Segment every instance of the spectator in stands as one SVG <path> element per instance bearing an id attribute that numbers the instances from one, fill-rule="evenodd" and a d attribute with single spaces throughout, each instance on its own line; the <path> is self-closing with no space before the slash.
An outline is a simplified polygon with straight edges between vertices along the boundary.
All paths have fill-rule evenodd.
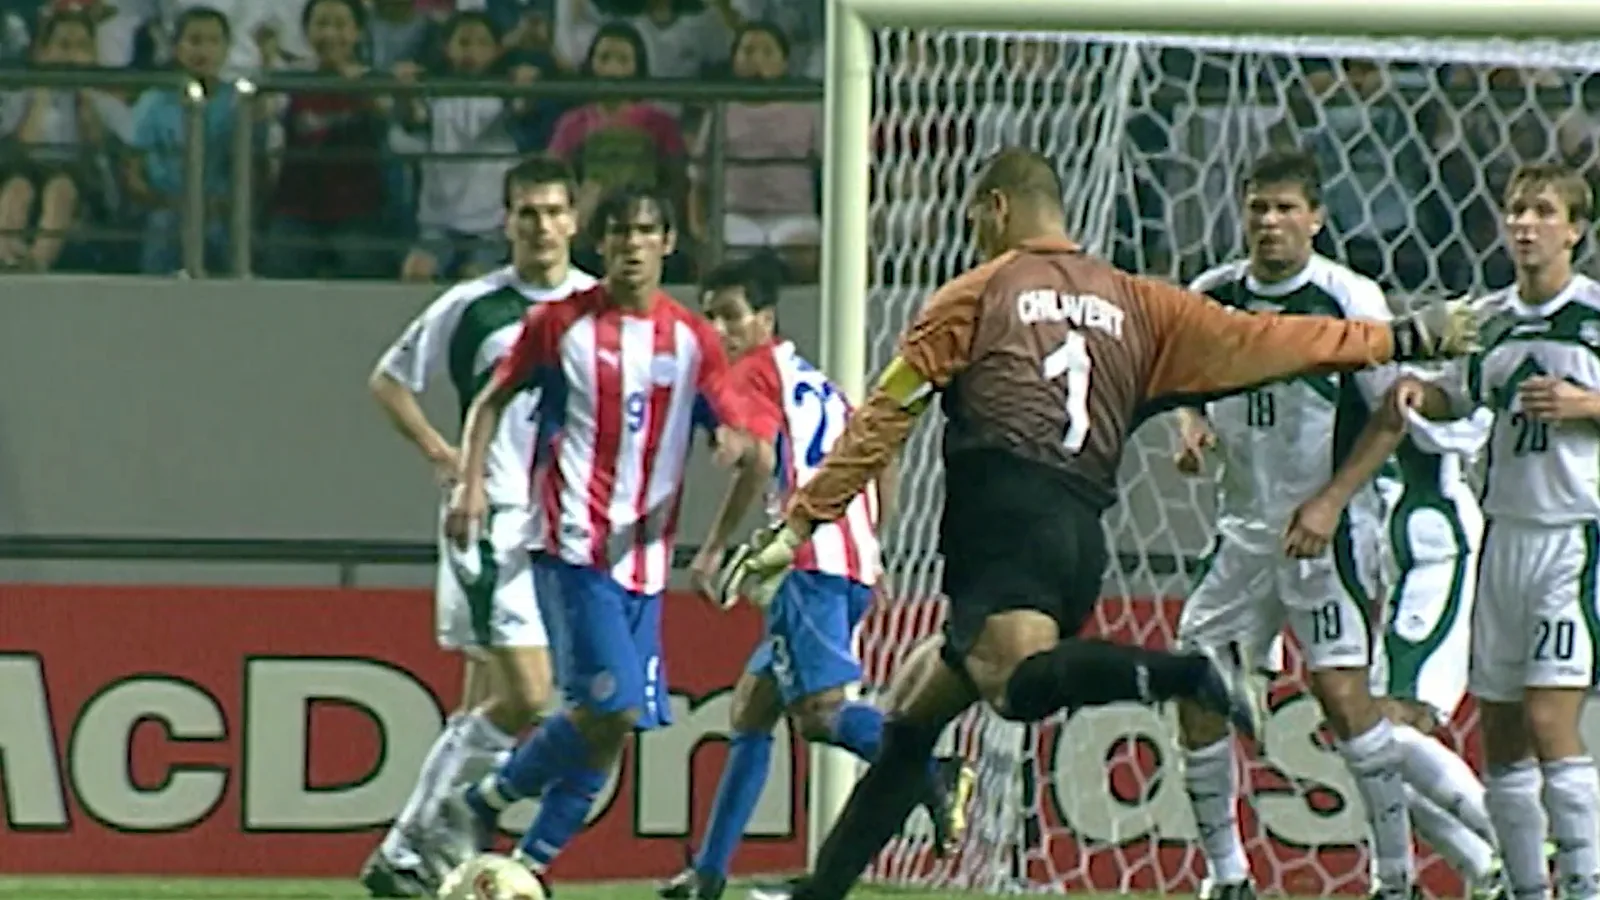
<path id="1" fill-rule="evenodd" d="M 131 113 L 121 100 L 100 90 L 39 89 L 9 92 L 0 98 L 0 135 L 4 135 L 0 174 L 0 265 L 44 271 L 53 268 L 61 254 L 67 234 L 83 206 L 90 204 L 103 209 L 112 139 L 125 142 L 131 131 Z M 88 14 L 67 12 L 47 16 L 40 25 L 33 56 L 36 67 L 88 68 L 96 64 L 94 21 Z M 37 222 L 31 246 L 25 239 L 36 208 Z"/>
<path id="2" fill-rule="evenodd" d="M 170 274 L 181 268 L 180 242 L 184 189 L 185 101 L 176 89 L 149 89 L 140 96 L 133 110 L 132 155 L 126 173 L 130 197 L 144 210 L 145 234 L 141 255 L 141 270 L 151 274 Z M 231 152 L 235 124 L 240 112 L 233 86 L 219 77 L 232 37 L 229 21 L 216 9 L 193 5 L 177 17 L 173 33 L 173 56 L 177 67 L 200 83 L 205 91 L 204 124 L 205 168 L 202 181 L 209 206 L 219 212 L 226 208 L 232 187 Z M 227 232 L 223 216 L 209 216 L 205 238 L 207 257 L 220 266 L 227 255 Z"/>
<path id="3" fill-rule="evenodd" d="M 256 74 L 265 70 L 304 68 L 314 65 L 314 57 L 304 35 L 302 24 L 307 0 L 169 0 L 172 9 L 180 15 L 186 9 L 201 6 L 217 10 L 228 19 L 234 37 L 222 70 L 229 79 Z"/>
<path id="4" fill-rule="evenodd" d="M 381 242 L 384 193 L 381 154 L 389 123 L 375 95 L 346 92 L 295 91 L 290 94 L 283 116 L 284 154 L 273 199 L 263 270 L 272 277 L 376 277 L 393 268 Z M 304 9 L 302 27 L 317 64 L 317 74 L 355 80 L 367 77 L 368 69 L 356 58 L 365 32 L 365 10 L 359 0 L 313 0 Z"/>
<path id="5" fill-rule="evenodd" d="M 726 104 L 723 242 L 739 256 L 762 247 L 778 249 L 795 279 L 811 279 L 816 269 L 816 251 L 821 231 L 815 185 L 823 138 L 820 107 L 815 103 L 767 102 Z M 732 42 L 732 75 L 739 80 L 776 81 L 786 78 L 789 70 L 789 44 L 783 32 L 771 23 L 753 22 L 743 25 Z M 705 241 L 709 231 L 708 214 L 711 186 L 706 165 L 712 123 L 706 118 L 695 141 L 693 155 L 698 162 L 689 203 L 689 226 L 697 238 Z"/>
<path id="6" fill-rule="evenodd" d="M 429 154 L 421 165 L 421 189 L 417 214 L 418 240 L 403 263 L 401 276 L 409 281 L 472 277 L 504 263 L 507 251 L 502 232 L 504 217 L 503 181 L 505 173 L 515 163 L 518 148 L 511 132 L 512 119 L 526 108 L 498 97 L 432 97 L 409 102 L 390 138 L 393 147 L 404 152 Z M 444 53 L 449 77 L 466 79 L 509 75 L 515 83 L 532 83 L 537 74 L 530 67 L 517 65 L 507 74 L 499 36 L 493 21 L 483 12 L 458 13 L 444 26 Z M 417 77 L 414 68 L 396 73 L 405 81 Z"/>
<path id="7" fill-rule="evenodd" d="M 741 19 L 726 0 L 560 0 L 557 17 L 557 54 L 571 60 L 582 58 L 585 48 L 591 48 L 605 24 L 626 23 L 639 34 L 651 61 L 649 73 L 652 77 L 693 78 L 701 76 L 706 68 L 727 60 L 730 35 Z"/>
<path id="8" fill-rule="evenodd" d="M 609 100 L 573 108 L 559 118 L 547 152 L 572 164 L 579 179 L 579 214 L 584 222 L 604 191 L 631 184 L 663 190 L 681 199 L 685 173 L 685 143 L 677 120 L 652 103 L 626 100 Z M 601 27 L 580 72 L 586 78 L 620 80 L 645 78 L 651 73 L 648 54 L 640 34 L 629 24 L 613 22 Z"/>
<path id="9" fill-rule="evenodd" d="M 825 0 L 736 0 L 731 10 L 737 18 L 733 27 L 737 29 L 750 22 L 768 22 L 787 36 L 790 44 L 789 73 L 793 76 L 820 80 L 824 75 L 825 55 L 822 51 L 825 39 Z"/>
<path id="10" fill-rule="evenodd" d="M 371 0 L 372 14 L 367 30 L 368 48 L 368 60 L 374 71 L 393 72 L 400 63 L 419 63 L 431 49 L 436 37 L 435 22 L 418 8 L 417 0 Z"/>

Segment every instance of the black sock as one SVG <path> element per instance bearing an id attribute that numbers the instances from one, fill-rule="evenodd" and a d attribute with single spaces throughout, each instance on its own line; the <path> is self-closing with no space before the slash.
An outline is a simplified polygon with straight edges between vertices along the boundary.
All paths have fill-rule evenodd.
<path id="1" fill-rule="evenodd" d="M 795 900 L 841 900 L 926 794 L 929 763 L 940 729 L 890 720 L 885 723 L 883 744 L 876 759 L 852 791 L 845 808 L 819 850 L 814 871 L 795 892 Z"/>
<path id="2" fill-rule="evenodd" d="M 1209 661 L 1198 655 L 1177 655 L 1093 639 L 1064 639 L 1051 649 L 1031 656 L 1017 666 L 1006 685 L 1006 717 L 1021 721 L 1038 721 L 1061 709 L 1125 701 L 1156 702 L 1191 694 L 1205 676 Z"/>

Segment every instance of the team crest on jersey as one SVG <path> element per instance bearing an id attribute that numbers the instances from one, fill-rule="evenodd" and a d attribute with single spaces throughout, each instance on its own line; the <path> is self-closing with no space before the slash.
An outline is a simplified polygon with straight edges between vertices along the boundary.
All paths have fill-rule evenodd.
<path id="1" fill-rule="evenodd" d="M 659 387 L 669 387 L 676 381 L 678 368 L 676 357 L 669 355 L 657 355 L 652 358 L 650 366 L 650 376 L 653 384 Z"/>
<path id="2" fill-rule="evenodd" d="M 1578 333 L 1579 341 L 1593 348 L 1600 348 L 1600 321 L 1583 321 L 1579 326 Z"/>

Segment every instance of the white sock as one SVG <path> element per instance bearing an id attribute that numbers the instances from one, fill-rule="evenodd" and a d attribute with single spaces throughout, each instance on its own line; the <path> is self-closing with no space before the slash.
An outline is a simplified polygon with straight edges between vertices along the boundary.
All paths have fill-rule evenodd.
<path id="1" fill-rule="evenodd" d="M 1366 807 L 1376 874 L 1385 893 L 1409 891 L 1415 872 L 1411 841 L 1411 826 L 1400 769 L 1402 751 L 1394 736 L 1394 730 L 1389 720 L 1381 719 L 1371 729 L 1339 744 L 1338 749 L 1355 781 L 1356 787 Z"/>
<path id="2" fill-rule="evenodd" d="M 459 771 L 463 755 L 468 716 L 459 714 L 450 717 L 426 756 L 413 789 L 383 840 L 381 851 L 390 864 L 403 868 L 417 868 L 423 861 L 410 844 L 408 833 L 416 830 L 430 806 L 439 785 L 452 780 Z"/>
<path id="3" fill-rule="evenodd" d="M 1550 836 L 1557 848 L 1554 864 L 1559 894 L 1564 900 L 1592 900 L 1600 895 L 1600 856 L 1595 845 L 1600 839 L 1600 777 L 1591 758 L 1584 756 L 1544 762 L 1541 767 L 1543 778 L 1542 804 L 1548 816 Z"/>
<path id="4" fill-rule="evenodd" d="M 1227 737 L 1211 745 L 1188 752 L 1185 769 L 1185 785 L 1199 830 L 1202 851 L 1206 859 L 1211 880 L 1219 884 L 1238 884 L 1249 878 L 1248 862 L 1239 834 L 1237 820 L 1238 795 L 1232 737 Z"/>
<path id="5" fill-rule="evenodd" d="M 460 771 L 452 785 L 475 782 L 484 776 L 499 769 L 516 745 L 515 737 L 502 731 L 479 713 L 473 712 L 465 717 L 463 738 L 467 754 Z"/>
<path id="6" fill-rule="evenodd" d="M 1395 738 L 1402 751 L 1401 771 L 1406 783 L 1422 796 L 1477 834 L 1483 841 L 1493 843 L 1494 831 L 1484 800 L 1485 788 L 1468 763 L 1435 738 L 1407 725 L 1394 725 Z"/>
<path id="7" fill-rule="evenodd" d="M 1547 900 L 1549 887 L 1544 845 L 1548 828 L 1541 799 L 1541 772 L 1532 759 L 1490 770 L 1486 787 L 1486 804 L 1492 819 L 1513 900 Z"/>
<path id="8" fill-rule="evenodd" d="M 1413 825 L 1417 834 L 1448 861 L 1452 867 L 1470 883 L 1483 883 L 1491 873 L 1494 864 L 1495 848 L 1455 816 L 1407 785 L 1406 796 Z"/>

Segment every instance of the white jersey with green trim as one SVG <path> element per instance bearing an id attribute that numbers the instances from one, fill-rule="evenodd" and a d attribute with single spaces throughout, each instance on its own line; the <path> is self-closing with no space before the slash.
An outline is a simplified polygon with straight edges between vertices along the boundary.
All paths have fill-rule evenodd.
<path id="1" fill-rule="evenodd" d="M 422 393 L 431 377 L 446 371 L 457 396 L 461 418 L 518 335 L 523 317 L 530 305 L 561 299 L 596 284 L 594 276 L 572 267 L 561 284 L 546 288 L 524 283 L 510 265 L 447 289 L 413 321 L 380 360 L 381 369 L 414 393 Z M 486 462 L 486 494 L 492 505 L 524 507 L 530 503 L 530 470 L 537 430 L 538 391 L 524 391 L 507 405 Z"/>
<path id="2" fill-rule="evenodd" d="M 1206 412 L 1217 438 L 1221 466 L 1217 476 L 1218 529 L 1227 537 L 1263 553 L 1278 547 L 1292 511 L 1322 487 L 1349 453 L 1375 407 L 1401 370 L 1392 365 L 1344 375 L 1306 376 L 1268 384 L 1209 403 Z M 1270 284 L 1253 277 L 1244 259 L 1207 270 L 1191 284 L 1191 288 L 1238 310 L 1384 320 L 1392 318 L 1391 308 L 1377 283 L 1323 256 L 1314 255 L 1296 275 Z M 1351 519 L 1377 524 L 1385 513 L 1384 497 L 1398 494 L 1400 469 L 1391 464 L 1350 502 Z M 1454 466 L 1453 477 L 1460 479 L 1460 466 Z"/>
<path id="3" fill-rule="evenodd" d="M 1518 399 L 1519 388 L 1531 376 L 1552 376 L 1591 391 L 1600 391 L 1600 283 L 1577 274 L 1559 294 L 1540 304 L 1525 303 L 1514 286 L 1489 295 L 1482 302 L 1484 350 L 1454 367 L 1453 374 L 1441 380 L 1459 414 L 1483 405 L 1495 413 L 1486 467 L 1483 509 L 1489 517 L 1542 525 L 1565 525 L 1600 519 L 1600 422 L 1593 419 L 1545 422 L 1526 416 Z"/>

